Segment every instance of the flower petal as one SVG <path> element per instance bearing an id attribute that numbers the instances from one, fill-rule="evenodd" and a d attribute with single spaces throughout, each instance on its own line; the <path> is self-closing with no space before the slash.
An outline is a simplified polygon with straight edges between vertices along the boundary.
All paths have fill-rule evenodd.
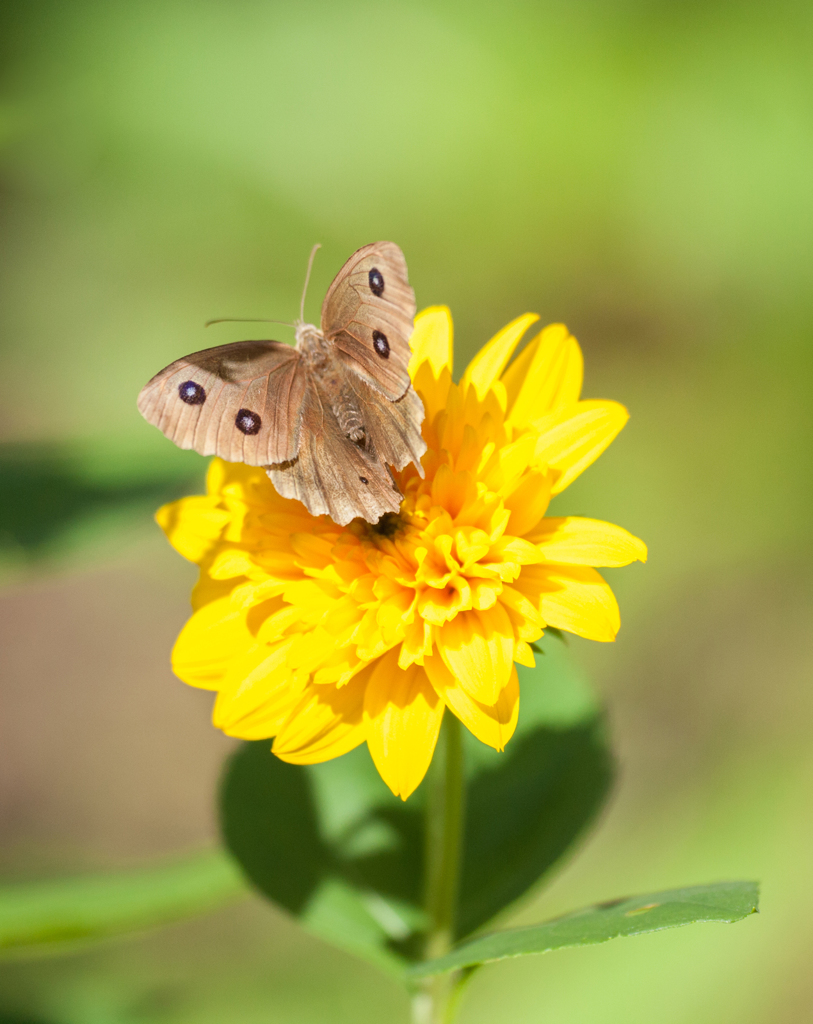
<path id="1" fill-rule="evenodd" d="M 272 736 L 285 718 L 291 702 L 301 692 L 302 684 L 296 682 L 286 663 L 291 638 L 286 638 L 274 645 L 256 643 L 244 649 L 230 661 L 229 668 L 224 678 L 214 710 L 214 724 L 228 734 L 244 738 L 264 738 Z M 265 718 L 271 714 L 276 724 L 274 728 L 259 735 L 246 733 L 245 721 L 253 718 L 260 710 Z"/>
<path id="2" fill-rule="evenodd" d="M 511 322 L 493 337 L 470 362 L 464 374 L 460 386 L 464 391 L 468 385 L 473 386 L 478 398 L 482 399 L 486 393 L 499 378 L 501 374 L 522 336 L 531 324 L 539 319 L 538 314 L 526 314 Z"/>
<path id="3" fill-rule="evenodd" d="M 213 712 L 213 724 L 227 735 L 246 740 L 268 739 L 276 735 L 288 718 L 292 709 L 301 698 L 302 686 L 291 679 L 289 674 L 281 670 L 279 652 L 268 653 L 268 648 L 263 645 L 263 649 L 257 648 L 249 652 L 240 662 L 245 671 L 252 657 L 259 662 L 253 670 L 247 671 L 243 685 L 236 688 L 224 686 L 218 695 Z"/>
<path id="4" fill-rule="evenodd" d="M 473 699 L 458 683 L 440 658 L 435 656 L 426 660 L 425 666 L 427 674 L 434 688 L 449 708 L 480 741 L 498 750 L 503 750 L 515 730 L 518 716 L 520 691 L 517 673 L 513 666 L 507 683 L 494 705 L 488 706 Z"/>
<path id="5" fill-rule="evenodd" d="M 550 502 L 551 492 L 551 475 L 549 471 L 543 472 L 532 470 L 522 476 L 517 485 L 505 499 L 504 504 L 511 513 L 506 532 L 514 536 L 523 537 L 537 525 L 544 515 Z"/>
<path id="6" fill-rule="evenodd" d="M 526 539 L 538 545 L 543 556 L 548 562 L 599 567 L 621 567 L 637 560 L 645 562 L 647 557 L 647 548 L 643 542 L 619 526 L 607 522 L 581 517 L 563 517 L 559 518 L 545 518 L 531 536 Z"/>
<path id="7" fill-rule="evenodd" d="M 588 639 L 605 642 L 613 641 L 620 627 L 620 614 L 616 600 L 609 586 L 595 569 L 586 566 L 544 566 L 544 580 L 541 587 L 540 611 L 544 620 L 548 625 L 571 632 Z"/>
<path id="8" fill-rule="evenodd" d="M 539 433 L 535 454 L 538 459 L 547 464 L 559 474 L 552 488 L 552 494 L 559 494 L 604 451 L 621 430 L 629 417 L 627 410 L 621 404 L 611 401 L 589 401 L 566 407 L 535 422 L 534 427 Z"/>
<path id="9" fill-rule="evenodd" d="M 366 688 L 364 703 L 364 718 L 368 748 L 379 773 L 395 795 L 405 800 L 419 785 L 429 767 L 436 744 L 445 705 L 428 679 L 424 670 L 415 664 L 405 671 L 398 668 L 398 653 L 393 650 L 377 661 Z"/>
<path id="10" fill-rule="evenodd" d="M 363 717 L 364 692 L 372 670 L 369 666 L 342 687 L 312 684 L 307 687 L 277 735 L 271 750 L 283 761 L 298 764 L 315 764 L 338 757 L 360 745 L 366 738 Z"/>
<path id="11" fill-rule="evenodd" d="M 200 563 L 213 549 L 231 518 L 230 513 L 221 507 L 220 498 L 205 496 L 190 496 L 162 506 L 155 514 L 155 520 L 164 532 L 172 546 L 184 557 L 193 562 Z"/>
<path id="12" fill-rule="evenodd" d="M 453 387 L 451 374 L 449 370 L 445 368 L 441 370 L 439 377 L 434 376 L 430 362 L 426 361 L 419 366 L 413 376 L 413 386 L 423 403 L 425 411 L 425 417 L 422 429 L 424 438 L 431 449 L 434 438 L 432 431 L 435 418 L 439 412 L 445 408 L 450 391 Z"/>
<path id="13" fill-rule="evenodd" d="M 254 645 L 255 639 L 247 627 L 245 610 L 234 607 L 229 596 L 221 597 L 202 606 L 186 623 L 177 639 L 172 652 L 172 667 L 174 672 L 183 682 L 200 688 L 218 690 L 233 659 L 242 654 L 247 647 Z"/>
<path id="14" fill-rule="evenodd" d="M 583 359 L 579 345 L 563 324 L 551 324 L 543 329 L 505 373 L 502 379 L 507 391 L 510 411 L 507 420 L 514 428 L 523 429 L 542 416 L 561 406 L 575 403 L 579 398 L 583 376 Z"/>
<path id="15" fill-rule="evenodd" d="M 263 571 L 252 558 L 247 551 L 239 548 L 227 548 L 218 552 L 209 566 L 209 575 L 215 580 L 229 580 L 244 576 L 254 580 L 262 580 L 268 578 L 268 574 Z"/>
<path id="16" fill-rule="evenodd" d="M 487 610 L 462 612 L 438 630 L 438 650 L 445 664 L 466 692 L 475 700 L 492 706 L 508 681 L 513 663 L 514 637 L 513 628 L 507 611 L 498 603 Z"/>
<path id="17" fill-rule="evenodd" d="M 433 641 L 434 633 L 432 625 L 422 619 L 418 618 L 407 627 L 403 641 L 400 647 L 399 660 L 399 665 L 403 670 L 414 664 L 422 665 L 425 657 L 431 654 L 433 647 Z"/>
<path id="18" fill-rule="evenodd" d="M 413 379 L 422 363 L 428 362 L 434 376 L 440 378 L 443 368 L 453 371 L 453 325 L 450 310 L 445 306 L 433 306 L 421 311 L 414 319 L 414 328 L 410 340 L 412 355 L 409 366 L 409 372 Z"/>
<path id="19" fill-rule="evenodd" d="M 191 596 L 191 605 L 194 613 L 205 605 L 224 596 L 230 595 L 235 586 L 235 580 L 213 580 L 206 570 L 202 568 L 197 582 L 194 586 Z"/>

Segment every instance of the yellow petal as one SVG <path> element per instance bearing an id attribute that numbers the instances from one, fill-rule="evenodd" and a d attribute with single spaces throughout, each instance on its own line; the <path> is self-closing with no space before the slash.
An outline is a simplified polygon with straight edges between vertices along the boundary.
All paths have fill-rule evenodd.
<path id="1" fill-rule="evenodd" d="M 487 610 L 462 612 L 438 630 L 438 650 L 444 662 L 466 692 L 475 700 L 488 705 L 494 704 L 507 682 L 512 669 L 514 644 L 513 628 L 508 614 L 499 603 Z"/>
<path id="2" fill-rule="evenodd" d="M 513 666 L 507 683 L 494 705 L 488 706 L 473 699 L 459 684 L 439 657 L 435 656 L 426 660 L 426 672 L 433 686 L 449 708 L 480 741 L 498 750 L 503 750 L 515 730 L 519 711 L 519 684 L 516 670 Z"/>
<path id="3" fill-rule="evenodd" d="M 536 666 L 533 650 L 527 642 L 518 639 L 515 646 L 514 660 L 518 663 L 526 667 L 533 668 Z"/>
<path id="4" fill-rule="evenodd" d="M 218 457 L 211 459 L 206 476 L 206 482 L 207 494 L 212 495 L 220 495 L 224 487 L 229 482 L 229 471 L 232 465 L 223 460 Z"/>
<path id="5" fill-rule="evenodd" d="M 537 525 L 544 515 L 550 502 L 551 492 L 551 475 L 548 471 L 544 472 L 533 470 L 525 474 L 511 493 L 504 500 L 505 507 L 511 513 L 506 532 L 514 536 L 523 537 Z"/>
<path id="6" fill-rule="evenodd" d="M 438 378 L 433 375 L 430 363 L 427 361 L 419 366 L 413 378 L 413 386 L 424 404 L 425 416 L 423 427 L 423 437 L 432 448 L 432 426 L 436 416 L 445 407 L 450 391 L 453 387 L 451 374 L 449 370 L 444 368 Z"/>
<path id="7" fill-rule="evenodd" d="M 481 469 L 480 477 L 492 491 L 506 493 L 518 482 L 535 458 L 536 437 L 531 431 L 520 435 L 516 441 L 501 446 L 489 460 L 488 464 Z"/>
<path id="8" fill-rule="evenodd" d="M 222 597 L 229 595 L 235 586 L 235 580 L 213 580 L 206 570 L 202 569 L 197 582 L 194 586 L 191 596 L 191 603 L 193 611 L 197 611 L 205 605 Z"/>
<path id="9" fill-rule="evenodd" d="M 538 609 L 539 599 L 539 590 L 536 591 L 536 601 L 515 587 L 509 586 L 504 586 L 500 596 L 501 603 L 506 609 L 513 623 L 515 635 L 522 641 L 534 641 L 541 637 L 544 624 Z M 515 653 L 514 660 L 518 660 Z"/>
<path id="10" fill-rule="evenodd" d="M 262 467 L 254 467 L 239 463 L 232 463 L 216 457 L 211 461 L 207 477 L 207 491 L 210 495 L 215 494 L 228 497 L 234 501 L 256 505 L 267 505 L 267 499 L 277 494 Z"/>
<path id="11" fill-rule="evenodd" d="M 255 640 L 247 627 L 245 611 L 234 607 L 227 595 L 207 603 L 192 615 L 180 633 L 172 651 L 172 668 L 176 675 L 187 684 L 206 689 L 218 689 L 233 658 L 255 644 Z"/>
<path id="12" fill-rule="evenodd" d="M 220 507 L 219 498 L 206 496 L 190 496 L 163 506 L 155 514 L 156 521 L 163 530 L 172 546 L 184 557 L 193 562 L 200 563 L 214 548 L 230 518 L 229 512 Z"/>
<path id="13" fill-rule="evenodd" d="M 271 702 L 275 704 L 279 700 L 301 691 L 302 685 L 295 680 L 287 665 L 287 655 L 292 642 L 292 638 L 287 638 L 272 645 L 256 643 L 232 658 L 220 688 L 220 694 L 215 708 L 214 725 L 231 735 L 243 735 L 236 727 L 245 718 Z"/>
<path id="14" fill-rule="evenodd" d="M 412 354 L 409 366 L 410 375 L 414 379 L 418 369 L 424 362 L 428 363 L 435 378 L 440 377 L 443 369 L 453 370 L 453 326 L 450 310 L 445 306 L 432 306 L 418 313 L 414 320 L 414 329 L 410 339 Z"/>
<path id="15" fill-rule="evenodd" d="M 522 336 L 530 325 L 539 319 L 538 314 L 526 314 L 511 322 L 491 339 L 470 362 L 461 381 L 461 389 L 465 390 L 471 384 L 480 400 L 498 379 Z"/>
<path id="16" fill-rule="evenodd" d="M 268 698 L 264 703 L 251 710 L 238 720 L 221 725 L 218 723 L 224 718 L 220 708 L 225 695 L 218 694 L 213 715 L 213 724 L 226 735 L 240 740 L 260 740 L 273 738 L 288 718 L 292 708 L 300 696 L 300 690 L 296 688 L 279 687 L 269 693 Z"/>
<path id="17" fill-rule="evenodd" d="M 619 526 L 602 521 L 579 517 L 545 518 L 527 540 L 537 544 L 546 561 L 556 563 L 610 567 L 625 566 L 636 560 L 646 562 L 647 548 L 643 542 Z"/>
<path id="18" fill-rule="evenodd" d="M 609 586 L 595 570 L 589 567 L 569 566 L 545 566 L 540 608 L 543 619 L 550 626 L 569 631 L 586 638 L 606 642 L 613 641 L 620 627 L 620 614 L 616 600 Z"/>
<path id="19" fill-rule="evenodd" d="M 298 624 L 301 614 L 299 608 L 284 603 L 280 598 L 276 598 L 252 608 L 247 612 L 251 626 L 256 632 L 256 637 L 259 642 L 271 644 L 281 639 L 287 630 Z"/>
<path id="20" fill-rule="evenodd" d="M 277 665 L 269 672 L 267 659 L 253 671 L 247 674 L 246 684 L 236 697 L 234 689 L 224 687 L 218 695 L 213 712 L 213 724 L 227 735 L 246 740 L 267 739 L 276 735 L 288 718 L 292 709 L 301 698 L 303 686 L 295 681 Z M 260 651 L 255 651 L 255 657 L 261 657 Z"/>
<path id="21" fill-rule="evenodd" d="M 250 579 L 259 580 L 267 578 L 267 574 L 262 570 L 246 551 L 238 548 L 227 548 L 217 553 L 209 568 L 209 573 L 214 580 L 228 580 L 247 575 Z"/>
<path id="22" fill-rule="evenodd" d="M 462 610 L 472 608 L 472 590 L 468 581 L 461 577 L 453 577 L 444 588 L 438 589 L 431 587 L 426 588 L 418 600 L 417 609 L 420 616 L 428 623 L 434 626 L 440 626 L 458 616 Z"/>
<path id="23" fill-rule="evenodd" d="M 579 398 L 583 376 L 583 359 L 579 345 L 563 324 L 552 324 L 543 329 L 502 377 L 507 390 L 510 407 L 508 422 L 517 429 L 523 429 L 539 418 L 560 406 L 575 403 Z"/>
<path id="24" fill-rule="evenodd" d="M 368 747 L 377 769 L 394 794 L 405 800 L 419 785 L 430 765 L 437 740 L 445 705 L 429 681 L 424 670 L 414 665 L 405 671 L 398 668 L 398 651 L 391 651 L 378 660 L 367 685 L 364 701 L 364 717 Z"/>
<path id="25" fill-rule="evenodd" d="M 433 647 L 434 630 L 431 624 L 419 618 L 412 622 L 406 629 L 403 641 L 400 646 L 399 665 L 403 670 L 414 664 L 422 665 L 425 657 L 431 654 Z"/>
<path id="26" fill-rule="evenodd" d="M 628 418 L 628 412 L 621 404 L 611 401 L 589 401 L 566 407 L 545 417 L 533 425 L 540 432 L 535 452 L 537 459 L 549 465 L 558 475 L 552 488 L 552 494 L 559 494 L 604 451 L 624 426 Z"/>
<path id="27" fill-rule="evenodd" d="M 277 735 L 272 748 L 273 753 L 286 762 L 298 764 L 319 763 L 343 755 L 363 743 L 366 737 L 363 716 L 364 692 L 372 669 L 368 667 L 341 688 L 328 684 L 308 686 Z"/>

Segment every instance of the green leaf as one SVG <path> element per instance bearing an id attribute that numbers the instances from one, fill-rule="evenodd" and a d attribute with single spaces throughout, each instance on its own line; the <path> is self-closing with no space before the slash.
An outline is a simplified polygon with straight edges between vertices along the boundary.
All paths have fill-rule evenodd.
<path id="1" fill-rule="evenodd" d="M 302 911 L 318 885 L 331 858 L 330 851 L 321 839 L 311 787 L 304 771 L 271 757 L 268 740 L 244 745 L 232 759 L 222 789 L 222 829 L 229 849 L 235 854 L 248 877 L 268 897 L 297 915 Z"/>
<path id="2" fill-rule="evenodd" d="M 521 693 L 520 718 L 516 733 L 502 754 L 466 735 L 466 761 L 472 776 L 467 789 L 466 830 L 456 934 L 460 937 L 472 933 L 536 885 L 568 852 L 593 821 L 609 793 L 614 770 L 600 710 L 584 675 L 574 664 L 561 640 L 545 637 L 546 656 L 533 668 L 518 666 Z"/>
<path id="3" fill-rule="evenodd" d="M 398 908 L 370 891 L 361 891 L 337 877 L 328 878 L 318 887 L 301 918 L 301 922 L 305 928 L 341 949 L 367 960 L 385 972 L 402 980 L 406 962 L 396 951 L 388 947 L 387 940 L 411 933 L 411 929 L 407 921 L 408 915 L 398 915 Z"/>
<path id="4" fill-rule="evenodd" d="M 90 875 L 63 880 L 13 884 L 0 887 L 0 955 L 40 954 L 63 951 L 80 942 L 88 942 L 168 923 L 211 910 L 247 895 L 245 884 L 230 858 L 218 851 L 208 851 L 186 859 L 134 871 Z"/>
<path id="5" fill-rule="evenodd" d="M 224 840 L 254 885 L 267 897 L 290 911 L 307 927 L 333 943 L 397 970 L 420 955 L 423 929 L 423 795 L 420 788 L 406 804 L 393 797 L 377 773 L 365 747 L 325 764 L 301 767 L 284 764 L 270 753 L 270 740 L 243 744 L 228 764 L 221 793 L 221 817 Z M 561 859 L 597 813 L 611 782 L 611 764 L 599 713 L 587 685 L 567 657 L 560 642 L 551 641 L 548 655 L 536 669 L 521 669 L 522 699 L 519 728 L 503 754 L 466 736 L 468 806 L 458 934 L 468 934 L 518 899 Z"/>
<path id="6" fill-rule="evenodd" d="M 540 727 L 511 741 L 510 754 L 490 771 L 479 774 L 467 790 L 465 838 L 456 933 L 465 936 L 480 927 L 535 885 L 567 852 L 597 814 L 609 792 L 613 774 L 611 758 L 605 742 L 602 719 L 598 715 L 587 722 L 564 729 Z"/>
<path id="7" fill-rule="evenodd" d="M 758 883 L 746 881 L 737 881 L 658 892 L 598 904 L 535 926 L 505 930 L 476 938 L 463 944 L 445 956 L 410 968 L 409 977 L 415 979 L 517 956 L 547 952 L 562 948 L 600 943 L 618 937 L 634 935 L 701 922 L 734 923 L 758 911 Z"/>
<path id="8" fill-rule="evenodd" d="M 388 943 L 402 940 L 414 932 L 416 905 L 401 906 L 399 878 L 395 866 L 403 857 L 403 847 L 396 830 L 387 828 L 386 817 L 375 818 L 376 809 L 397 802 L 378 776 L 365 748 L 359 749 L 340 759 L 321 765 L 303 767 L 286 764 L 271 754 L 269 740 L 244 743 L 228 762 L 221 792 L 221 824 L 224 840 L 252 883 L 264 895 L 297 916 L 303 925 L 331 943 L 368 959 L 380 967 L 400 975 L 406 962 Z M 385 866 L 377 889 L 366 883 L 363 863 L 377 864 L 382 856 Z M 394 853 L 396 862 L 390 867 L 389 856 Z"/>

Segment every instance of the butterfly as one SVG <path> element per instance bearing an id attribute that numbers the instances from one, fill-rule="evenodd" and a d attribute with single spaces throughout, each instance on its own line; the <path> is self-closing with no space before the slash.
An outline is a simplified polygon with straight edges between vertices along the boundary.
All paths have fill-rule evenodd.
<path id="1" fill-rule="evenodd" d="M 137 398 L 142 415 L 181 448 L 265 468 L 279 495 L 301 501 L 312 515 L 327 514 L 340 526 L 358 517 L 375 524 L 385 513 L 398 513 L 402 497 L 388 466 L 400 470 L 412 462 L 422 477 L 421 457 L 427 449 L 420 430 L 425 411 L 409 377 L 410 339 L 416 306 L 403 253 L 393 242 L 381 241 L 362 247 L 349 258 L 331 284 L 322 306 L 320 327 L 297 320 L 295 347 L 275 341 L 243 341 L 203 350 L 173 362 L 149 381 Z"/>

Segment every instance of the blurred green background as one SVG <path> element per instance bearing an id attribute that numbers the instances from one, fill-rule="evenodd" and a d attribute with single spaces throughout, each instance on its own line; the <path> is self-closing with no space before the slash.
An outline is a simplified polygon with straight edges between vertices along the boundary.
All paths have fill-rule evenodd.
<path id="1" fill-rule="evenodd" d="M 558 502 L 558 509 L 617 521 L 650 543 L 649 565 L 608 573 L 620 599 L 624 627 L 615 646 L 571 644 L 608 704 L 622 771 L 612 804 L 587 844 L 517 921 L 530 922 L 600 898 L 734 877 L 763 879 L 763 914 L 731 929 L 705 926 L 486 967 L 473 982 L 460 1020 L 610 1024 L 773 1024 L 813 1018 L 811 855 L 813 851 L 813 616 L 811 510 L 813 271 L 813 10 L 809 4 L 595 0 L 527 2 L 236 2 L 36 3 L 0 3 L 0 441 L 0 685 L 3 689 L 0 866 L 6 879 L 48 877 L 198 848 L 214 839 L 213 790 L 228 742 L 208 725 L 210 696 L 178 684 L 167 667 L 170 644 L 185 618 L 192 571 L 168 548 L 149 518 L 157 502 L 201 484 L 203 459 L 176 450 L 136 414 L 138 388 L 169 360 L 206 345 L 269 334 L 259 325 L 201 326 L 214 315 L 294 317 L 309 249 L 321 240 L 307 309 L 312 318 L 337 267 L 361 243 L 388 237 L 403 246 L 420 306 L 445 301 L 455 314 L 458 367 L 502 324 L 528 309 L 568 324 L 586 351 L 586 396 L 623 400 L 633 417 L 618 441 Z M 0 1020 L 5 1024 L 293 1024 L 406 1020 L 406 997 L 371 969 L 313 940 L 257 900 L 202 919 L 65 958 L 0 966 Z"/>

